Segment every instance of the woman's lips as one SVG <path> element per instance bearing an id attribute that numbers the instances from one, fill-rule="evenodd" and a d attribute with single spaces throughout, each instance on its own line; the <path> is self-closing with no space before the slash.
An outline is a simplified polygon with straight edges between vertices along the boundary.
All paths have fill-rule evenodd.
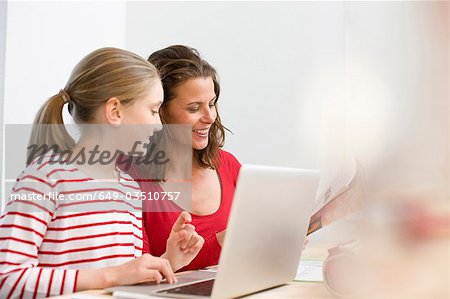
<path id="1" fill-rule="evenodd" d="M 193 130 L 194 133 L 198 136 L 202 138 L 204 138 L 208 137 L 208 135 L 209 129 L 201 129 L 199 130 Z"/>

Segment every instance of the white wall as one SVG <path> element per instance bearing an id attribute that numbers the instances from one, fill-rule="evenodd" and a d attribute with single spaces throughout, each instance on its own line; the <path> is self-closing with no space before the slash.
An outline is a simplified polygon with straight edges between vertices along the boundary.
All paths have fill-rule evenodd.
<path id="1" fill-rule="evenodd" d="M 322 106 L 328 98 L 342 98 L 344 87 L 344 35 L 343 4 L 338 2 L 232 2 L 228 3 L 170 2 L 128 2 L 127 10 L 126 46 L 146 58 L 154 51 L 173 44 L 185 44 L 195 47 L 218 71 L 221 81 L 221 97 L 219 101 L 219 109 L 224 124 L 233 131 L 234 135 L 229 134 L 225 146 L 243 162 L 309 168 L 317 168 L 322 129 Z"/>
<path id="2" fill-rule="evenodd" d="M 330 98 L 337 102 L 343 97 L 344 47 L 343 3 L 269 3 L 235 3 L 89 2 L 39 2 L 11 2 L 7 11 L 8 34 L 6 51 L 5 100 L 5 124 L 31 123 L 37 110 L 46 99 L 63 87 L 74 65 L 88 52 L 98 47 L 109 46 L 125 47 L 146 57 L 153 51 L 172 44 L 185 44 L 194 46 L 216 67 L 221 78 L 222 88 L 220 110 L 224 122 L 235 134 L 227 137 L 226 148 L 233 152 L 243 162 L 311 168 L 319 168 L 319 158 L 322 139 L 322 109 Z M 331 125 L 336 131 L 337 121 Z M 340 120 L 344 111 L 339 111 Z"/>
<path id="3" fill-rule="evenodd" d="M 1 12 L 6 15 L 6 55 L 5 76 L 1 78 L 4 83 L 4 108 L 3 112 L 5 124 L 31 124 L 40 106 L 51 96 L 59 92 L 65 85 L 71 71 L 79 60 L 94 49 L 107 46 L 125 47 L 125 28 L 126 6 L 125 1 L 104 2 L 34 1 L 30 2 L 20 1 L 8 1 L 7 10 Z M 2 199 L 9 192 L 2 185 Z M 20 138 L 27 140 L 28 136 L 24 133 Z M 23 160 L 25 164 L 25 148 L 23 154 Z M 1 5 L 7 7 L 2 1 Z M 24 164 L 17 167 L 23 168 Z"/>
<path id="4" fill-rule="evenodd" d="M 0 1 L 0 181 L 0 195 L 3 199 L 4 181 L 4 157 L 4 144 L 3 140 L 4 138 L 3 125 L 4 121 L 3 120 L 4 92 L 5 64 L 6 40 L 6 23 L 7 1 Z M 3 209 L 2 201 L 0 199 L 0 214 Z"/>
<path id="5" fill-rule="evenodd" d="M 76 63 L 89 52 L 98 48 L 108 46 L 125 47 L 125 18 L 126 7 L 124 1 L 105 2 L 35 1 L 29 2 L 19 1 L 8 2 L 7 19 L 6 64 L 5 85 L 5 124 L 17 124 L 32 123 L 36 112 L 44 101 L 64 87 L 69 76 Z"/>

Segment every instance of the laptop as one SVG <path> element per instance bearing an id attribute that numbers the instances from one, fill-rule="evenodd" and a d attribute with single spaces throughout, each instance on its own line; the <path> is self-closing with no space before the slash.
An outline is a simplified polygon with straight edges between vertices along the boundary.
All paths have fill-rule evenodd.
<path id="1" fill-rule="evenodd" d="M 177 274 L 178 283 L 172 284 L 162 283 L 158 285 L 154 282 L 137 285 L 115 287 L 108 290 L 113 292 L 113 297 L 138 298 L 171 297 L 176 298 L 231 298 L 238 297 L 286 284 L 294 279 L 300 259 L 313 207 L 319 176 L 318 171 L 298 169 L 252 165 L 243 165 L 240 170 L 228 223 L 226 235 L 222 249 L 218 267 L 186 272 Z"/>

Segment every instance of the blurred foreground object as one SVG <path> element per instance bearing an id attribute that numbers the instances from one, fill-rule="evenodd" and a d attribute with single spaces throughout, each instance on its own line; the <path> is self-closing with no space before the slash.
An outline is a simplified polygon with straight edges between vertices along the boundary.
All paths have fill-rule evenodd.
<path id="1" fill-rule="evenodd" d="M 449 278 L 450 260 L 450 204 L 448 200 L 438 200 L 401 198 L 397 193 L 396 199 L 368 206 L 360 216 L 359 222 L 360 234 L 358 240 L 342 244 L 329 250 L 329 255 L 325 261 L 323 267 L 324 282 L 332 294 L 342 297 L 369 298 L 450 298 L 450 282 Z"/>
<path id="2" fill-rule="evenodd" d="M 352 281 L 348 279 L 345 275 L 341 275 L 343 270 L 348 271 L 351 264 L 352 266 L 359 257 L 354 253 L 359 245 L 358 241 L 350 241 L 350 242 L 339 244 L 339 245 L 328 250 L 329 256 L 324 260 L 322 268 L 324 283 L 328 290 L 334 295 L 340 297 L 352 296 L 354 292 L 354 287 Z M 357 269 L 352 269 L 354 271 L 359 271 Z"/>
<path id="3" fill-rule="evenodd" d="M 334 259 L 333 267 L 327 267 L 326 275 L 331 282 L 332 292 L 357 298 L 450 298 L 450 98 L 450 50 L 450 1 L 390 1 L 386 2 L 368 1 L 349 1 L 344 4 L 346 10 L 345 47 L 345 108 L 340 118 L 345 120 L 344 126 L 338 117 L 329 130 L 332 138 L 335 126 L 339 129 L 336 140 L 344 143 L 326 147 L 332 153 L 341 149 L 349 151 L 362 162 L 365 168 L 365 195 L 364 206 L 356 219 L 351 220 L 357 234 L 345 240 L 356 239 L 359 245 Z M 313 216 L 314 230 L 327 224 L 325 214 Z M 330 257 L 337 252 L 332 250 Z M 338 253 L 344 253 L 339 247 Z"/>

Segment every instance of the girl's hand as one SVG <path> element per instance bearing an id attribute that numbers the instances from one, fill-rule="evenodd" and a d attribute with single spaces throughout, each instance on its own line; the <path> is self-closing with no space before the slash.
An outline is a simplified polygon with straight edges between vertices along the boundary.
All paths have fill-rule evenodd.
<path id="1" fill-rule="evenodd" d="M 131 285 L 146 282 L 155 281 L 159 284 L 165 278 L 168 283 L 175 283 L 176 279 L 175 275 L 168 260 L 163 258 L 155 257 L 149 254 L 143 254 L 142 256 L 134 259 L 121 265 L 112 267 L 98 269 L 82 270 L 79 271 L 77 285 L 77 291 L 89 289 L 94 289 L 105 288 L 123 285 Z"/>

